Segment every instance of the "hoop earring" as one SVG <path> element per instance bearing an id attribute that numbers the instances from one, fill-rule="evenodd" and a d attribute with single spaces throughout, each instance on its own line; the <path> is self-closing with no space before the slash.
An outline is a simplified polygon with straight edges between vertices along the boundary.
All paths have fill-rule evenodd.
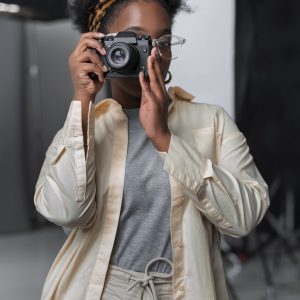
<path id="1" fill-rule="evenodd" d="M 166 84 L 169 84 L 170 83 L 172 79 L 172 75 L 170 71 L 168 71 L 167 74 L 168 74 L 168 78 L 164 80 L 165 85 Z"/>

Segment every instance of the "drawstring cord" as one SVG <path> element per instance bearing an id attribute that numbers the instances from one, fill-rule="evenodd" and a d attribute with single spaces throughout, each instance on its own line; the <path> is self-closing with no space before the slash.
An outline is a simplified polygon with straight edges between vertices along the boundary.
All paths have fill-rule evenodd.
<path id="1" fill-rule="evenodd" d="M 158 298 L 154 283 L 154 279 L 156 278 L 165 279 L 171 278 L 173 275 L 173 265 L 171 261 L 166 258 L 162 257 L 157 257 L 159 258 L 155 258 L 148 262 L 146 266 L 144 276 L 143 278 L 138 278 L 130 275 L 130 279 L 132 279 L 136 281 L 128 287 L 126 291 L 128 292 L 138 284 L 142 287 L 147 291 L 151 298 L 151 300 L 158 300 Z M 150 265 L 159 260 L 162 260 L 168 263 L 171 267 L 171 273 L 165 274 L 155 274 L 149 275 L 148 270 L 150 266 Z M 170 281 L 168 280 L 161 280 L 155 282 L 162 283 L 167 283 Z M 142 300 L 143 296 L 143 293 L 141 296 L 141 300 Z"/>

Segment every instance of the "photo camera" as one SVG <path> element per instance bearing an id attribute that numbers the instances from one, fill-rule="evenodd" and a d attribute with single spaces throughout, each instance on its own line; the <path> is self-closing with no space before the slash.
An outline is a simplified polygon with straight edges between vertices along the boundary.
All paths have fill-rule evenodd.
<path id="1" fill-rule="evenodd" d="M 147 63 L 147 57 L 151 54 L 152 46 L 152 41 L 150 36 L 146 35 L 137 35 L 136 33 L 128 31 L 123 31 L 125 32 L 120 32 L 115 35 L 108 35 L 99 39 L 102 43 L 106 50 L 106 55 L 101 55 L 101 58 L 104 64 L 107 66 L 108 70 L 105 75 L 105 78 L 119 78 L 138 77 L 140 71 L 143 71 L 146 78 L 148 78 Z"/>

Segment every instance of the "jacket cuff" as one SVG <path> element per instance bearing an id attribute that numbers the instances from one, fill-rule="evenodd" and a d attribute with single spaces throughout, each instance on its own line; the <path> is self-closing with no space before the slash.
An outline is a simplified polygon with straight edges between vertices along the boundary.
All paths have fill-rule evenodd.
<path id="1" fill-rule="evenodd" d="M 58 143 L 65 145 L 76 145 L 75 148 L 84 145 L 82 126 L 82 114 L 81 101 L 73 100 L 71 102 L 63 128 L 62 140 Z M 88 118 L 87 139 L 87 145 L 89 146 L 94 140 L 94 123 L 95 107 L 94 103 L 90 101 L 89 106 Z"/>
<path id="2" fill-rule="evenodd" d="M 68 145 L 83 145 L 84 141 L 83 140 L 82 126 L 81 115 L 81 103 L 80 101 L 72 100 L 67 115 L 66 120 L 63 127 L 63 131 L 61 144 Z"/>
<path id="3" fill-rule="evenodd" d="M 95 106 L 91 101 L 89 104 L 88 118 L 87 139 L 87 153 L 85 158 L 84 143 L 83 133 L 82 126 L 82 112 L 81 101 L 73 100 L 70 105 L 66 120 L 63 129 L 62 139 L 61 143 L 61 147 L 66 147 L 70 149 L 73 156 L 76 169 L 77 183 L 77 189 L 76 200 L 81 201 L 85 198 L 86 190 L 86 179 L 90 176 L 89 171 L 94 161 L 94 141 L 95 121 L 94 117 L 95 113 Z"/>

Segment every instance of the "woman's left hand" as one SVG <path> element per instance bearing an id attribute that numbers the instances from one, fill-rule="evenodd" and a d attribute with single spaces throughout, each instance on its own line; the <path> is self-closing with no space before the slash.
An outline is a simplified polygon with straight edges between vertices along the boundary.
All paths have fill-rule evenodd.
<path id="1" fill-rule="evenodd" d="M 168 152 L 171 136 L 168 126 L 168 115 L 169 97 L 165 87 L 164 81 L 161 68 L 157 56 L 157 49 L 153 48 L 147 61 L 147 65 L 149 76 L 149 80 L 146 79 L 143 72 L 140 72 L 139 77 L 142 90 L 142 96 L 140 110 L 140 120 L 146 134 L 151 140 L 158 151 L 164 152 Z"/>

